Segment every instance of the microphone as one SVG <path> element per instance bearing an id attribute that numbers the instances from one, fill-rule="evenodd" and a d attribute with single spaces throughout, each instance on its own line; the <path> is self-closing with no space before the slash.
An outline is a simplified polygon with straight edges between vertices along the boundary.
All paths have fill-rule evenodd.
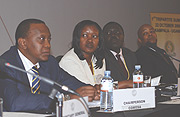
<path id="1" fill-rule="evenodd" d="M 166 51 L 162 52 L 160 52 L 154 48 L 158 48 L 156 47 L 152 44 L 151 43 L 147 43 L 146 46 L 148 48 L 151 50 L 160 54 L 166 55 L 167 56 L 178 62 L 180 62 L 180 60 L 173 57 L 166 53 Z M 154 47 L 153 48 L 153 46 L 154 46 Z"/>
<path id="2" fill-rule="evenodd" d="M 147 47 L 151 50 L 155 52 L 157 52 L 154 48 L 147 46 L 145 47 Z"/>
<path id="3" fill-rule="evenodd" d="M 154 44 L 149 42 L 148 42 L 144 45 L 144 46 L 148 48 L 153 51 L 159 53 L 159 51 L 157 52 L 157 49 L 154 49 L 158 47 Z"/>
<path id="4" fill-rule="evenodd" d="M 165 52 L 164 53 L 164 54 L 176 61 L 179 62 L 180 62 L 180 60 L 175 58 L 171 56 Z"/>
<path id="5" fill-rule="evenodd" d="M 58 90 L 59 90 L 59 88 L 61 89 L 65 91 L 75 95 L 80 96 L 80 95 L 66 86 L 64 85 L 62 85 L 52 80 L 42 76 L 37 75 L 25 70 L 15 66 L 11 64 L 6 62 L 4 59 L 0 58 L 0 64 L 1 68 L 4 68 L 5 66 L 11 68 L 16 69 L 17 70 L 31 75 L 34 76 L 38 77 L 39 79 L 53 86 L 55 86 L 57 89 Z M 57 87 L 60 87 L 58 88 Z"/>
<path id="6" fill-rule="evenodd" d="M 146 47 L 156 53 L 161 56 L 166 63 L 169 64 L 168 60 L 166 59 L 164 55 L 165 55 L 164 52 L 160 51 L 160 48 L 158 51 L 158 47 L 154 44 L 150 43 L 146 43 L 145 47 Z"/>
<path id="7" fill-rule="evenodd" d="M 147 43 L 145 46 L 149 49 L 160 55 L 168 65 L 172 68 L 172 72 L 174 72 L 175 75 L 178 79 L 178 74 L 177 74 L 175 69 L 177 69 L 172 66 L 173 63 L 171 64 L 172 63 L 167 60 L 168 57 L 171 58 L 179 62 L 180 62 L 180 60 L 177 59 L 167 54 L 166 51 L 159 50 L 161 49 L 159 48 L 154 44 L 150 43 Z M 166 55 L 167 57 L 165 57 Z M 170 60 L 170 59 L 169 58 L 169 60 Z M 173 69 L 174 69 L 175 70 L 173 70 Z"/>
<path id="8" fill-rule="evenodd" d="M 54 81 L 42 76 L 37 75 L 25 70 L 15 66 L 11 64 L 6 62 L 7 61 L 1 58 L 0 59 L 0 67 L 1 69 L 5 67 L 5 66 L 11 68 L 15 69 L 22 72 L 27 73 L 29 74 L 37 77 L 41 80 L 55 87 L 57 90 L 61 89 L 72 94 L 79 96 L 84 102 L 87 108 L 88 114 L 89 117 L 91 117 L 91 113 L 89 109 L 89 107 L 87 103 L 84 98 L 77 93 L 66 86 L 64 85 L 62 85 Z M 53 99 L 54 95 L 58 92 L 54 90 L 53 91 L 54 94 L 51 94 L 49 97 Z M 60 87 L 58 88 L 56 87 Z"/>
<path id="9" fill-rule="evenodd" d="M 5 66 L 11 68 L 15 69 L 22 72 L 30 74 L 30 75 L 38 77 L 39 79 L 53 86 L 58 90 L 59 90 L 59 88 L 65 91 L 78 96 L 83 100 L 87 108 L 88 114 L 89 117 L 91 117 L 91 113 L 89 109 L 89 107 L 87 103 L 83 97 L 79 94 L 67 87 L 68 86 L 62 85 L 52 80 L 42 76 L 37 75 L 25 70 L 15 66 L 11 64 L 6 62 L 7 61 L 1 58 L 0 59 L 0 67 L 2 70 Z M 57 92 L 58 91 L 54 90 L 51 92 L 54 94 L 50 94 L 49 96 L 52 100 L 53 99 L 55 95 Z"/>

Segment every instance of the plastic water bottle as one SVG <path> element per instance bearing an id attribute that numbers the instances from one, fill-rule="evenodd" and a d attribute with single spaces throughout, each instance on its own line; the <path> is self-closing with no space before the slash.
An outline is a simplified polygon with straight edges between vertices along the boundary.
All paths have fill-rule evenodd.
<path id="1" fill-rule="evenodd" d="M 133 88 L 139 88 L 143 87 L 143 74 L 141 70 L 139 69 L 141 69 L 141 65 L 135 65 L 135 71 L 133 73 Z"/>
<path id="2" fill-rule="evenodd" d="M 110 75 L 111 72 L 109 71 L 105 71 L 104 74 L 104 76 L 101 81 L 101 86 L 100 101 L 100 110 L 102 110 L 106 112 L 107 111 L 112 111 L 113 107 L 113 80 Z"/>
<path id="3" fill-rule="evenodd" d="M 179 66 L 178 76 L 180 79 L 180 63 Z"/>

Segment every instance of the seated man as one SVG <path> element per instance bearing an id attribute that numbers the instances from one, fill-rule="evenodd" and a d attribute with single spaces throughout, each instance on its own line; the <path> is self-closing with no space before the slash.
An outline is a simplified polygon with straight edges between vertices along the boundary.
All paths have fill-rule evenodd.
<path id="1" fill-rule="evenodd" d="M 89 101 L 92 101 L 94 98 L 96 93 L 94 87 L 84 84 L 77 80 L 66 72 L 60 68 L 55 58 L 50 55 L 50 51 L 51 45 L 50 46 L 51 36 L 50 31 L 46 24 L 42 21 L 37 19 L 28 19 L 23 21 L 18 25 L 15 36 L 16 40 L 16 46 L 13 46 L 0 57 L 5 60 L 9 63 L 20 68 L 33 73 L 38 74 L 45 77 L 62 84 L 65 85 L 74 90 L 82 96 L 88 96 Z M 12 79 L 2 77 L 3 79 L 0 83 L 0 90 L 3 92 L 4 106 L 8 111 L 34 111 L 38 112 L 43 111 L 52 111 L 51 105 L 53 100 L 48 97 L 53 87 L 51 85 L 44 82 L 37 78 L 30 75 L 14 69 L 7 67 L 0 70 L 4 72 Z M 71 98 L 75 98 L 78 96 L 71 95 Z"/>
<path id="2" fill-rule="evenodd" d="M 134 72 L 136 62 L 136 58 L 135 53 L 128 49 L 124 47 L 123 48 L 124 40 L 124 33 L 123 29 L 121 25 L 115 22 L 109 22 L 104 26 L 103 30 L 105 45 L 105 57 L 106 69 L 111 71 L 112 74 L 111 75 L 115 82 L 116 81 L 121 81 L 119 82 L 118 83 L 118 88 L 122 88 L 133 87 L 132 76 L 133 70 Z"/>
<path id="3" fill-rule="evenodd" d="M 165 54 L 166 52 L 162 49 L 158 47 L 157 46 L 157 36 L 154 29 L 151 25 L 147 24 L 145 24 L 141 26 L 138 31 L 138 41 L 141 46 L 136 52 L 137 60 L 140 65 L 141 63 L 142 69 L 141 67 L 142 72 L 146 75 L 151 75 L 149 76 L 156 77 L 162 75 L 161 81 L 159 82 L 164 83 L 177 83 L 177 71 L 173 63 L 167 55 Z"/>

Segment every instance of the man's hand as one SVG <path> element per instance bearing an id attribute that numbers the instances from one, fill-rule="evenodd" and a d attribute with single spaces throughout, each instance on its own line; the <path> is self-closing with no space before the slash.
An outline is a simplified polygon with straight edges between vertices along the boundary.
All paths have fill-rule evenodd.
<path id="1" fill-rule="evenodd" d="M 122 81 L 118 82 L 118 89 L 131 88 L 133 87 L 133 81 L 131 80 L 124 80 L 126 81 Z"/>
<path id="2" fill-rule="evenodd" d="M 92 86 L 84 86 L 82 87 L 81 87 L 77 89 L 76 90 L 77 94 L 78 93 L 83 97 L 88 96 L 88 100 L 89 102 L 94 100 L 95 98 L 96 92 L 96 88 Z M 73 99 L 80 98 L 78 96 L 74 95 L 70 95 L 72 100 Z"/>
<path id="3" fill-rule="evenodd" d="M 100 91 L 101 85 L 96 84 L 95 87 L 95 91 L 96 89 L 95 94 L 94 100 L 100 100 Z"/>

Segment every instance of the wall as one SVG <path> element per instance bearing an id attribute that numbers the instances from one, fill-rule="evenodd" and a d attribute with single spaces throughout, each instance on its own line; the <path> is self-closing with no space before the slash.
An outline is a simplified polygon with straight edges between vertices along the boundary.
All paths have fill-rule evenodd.
<path id="1" fill-rule="evenodd" d="M 179 0 L 0 0 L 0 14 L 5 24 L 14 43 L 15 43 L 14 35 L 17 25 L 23 20 L 27 18 L 37 18 L 41 19 L 46 22 L 51 31 L 52 37 L 52 42 L 51 40 L 52 48 L 52 54 L 55 56 L 63 54 L 68 50 L 71 44 L 72 36 L 72 31 L 76 24 L 82 20 L 87 19 L 93 20 L 97 22 L 102 28 L 108 21 L 115 21 L 120 23 L 123 27 L 125 31 L 125 46 L 129 48 L 134 51 L 137 49 L 137 35 L 136 33 L 139 26 L 145 23 L 150 23 L 150 12 L 171 13 L 180 13 Z M 1 21 L 0 22 L 0 55 L 12 45 L 12 44 L 3 25 Z"/>

